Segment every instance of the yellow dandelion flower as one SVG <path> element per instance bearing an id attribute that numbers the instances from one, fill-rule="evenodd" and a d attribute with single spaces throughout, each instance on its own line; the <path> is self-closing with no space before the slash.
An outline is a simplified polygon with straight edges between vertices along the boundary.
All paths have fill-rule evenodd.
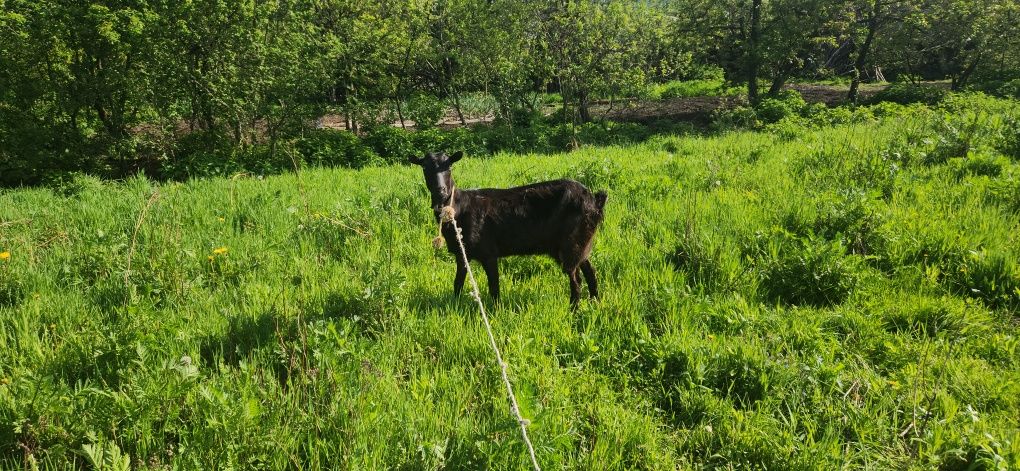
<path id="1" fill-rule="evenodd" d="M 225 218 L 223 217 L 218 217 L 218 221 L 222 223 L 223 222 L 225 222 Z"/>
<path id="2" fill-rule="evenodd" d="M 209 255 L 208 257 L 207 255 L 207 258 L 210 262 L 214 260 L 214 256 L 213 255 Z"/>
<path id="3" fill-rule="evenodd" d="M 0 260 L 4 260 L 5 261 L 10 259 L 11 255 L 9 251 L 3 251 L 5 252 L 0 252 Z"/>
<path id="4" fill-rule="evenodd" d="M 214 248 L 213 253 L 215 255 L 220 255 L 224 254 L 228 252 L 228 248 L 226 247 L 224 247 Z"/>

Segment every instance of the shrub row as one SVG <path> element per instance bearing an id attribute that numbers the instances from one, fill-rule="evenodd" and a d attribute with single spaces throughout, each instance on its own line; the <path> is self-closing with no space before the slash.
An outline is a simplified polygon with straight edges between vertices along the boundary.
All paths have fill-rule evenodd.
<path id="1" fill-rule="evenodd" d="M 526 126 L 487 125 L 449 129 L 432 128 L 415 131 L 389 126 L 375 127 L 360 135 L 348 131 L 325 129 L 314 130 L 295 140 L 275 146 L 253 146 L 238 150 L 225 140 L 200 133 L 191 134 L 181 143 L 177 158 L 165 162 L 158 177 L 178 180 L 182 179 L 247 172 L 254 173 L 276 173 L 292 169 L 297 166 L 362 168 L 366 166 L 402 163 L 410 156 L 437 150 L 463 150 L 472 155 L 490 155 L 498 152 L 537 153 L 561 152 L 580 145 L 618 145 L 643 141 L 656 132 L 655 128 L 638 124 L 608 122 L 592 123 L 576 126 L 536 122 Z"/>

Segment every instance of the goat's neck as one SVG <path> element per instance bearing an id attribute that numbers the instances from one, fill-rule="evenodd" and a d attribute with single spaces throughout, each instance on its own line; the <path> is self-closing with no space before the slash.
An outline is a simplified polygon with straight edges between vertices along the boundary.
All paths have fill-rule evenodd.
<path id="1" fill-rule="evenodd" d="M 452 179 L 450 179 L 449 193 L 442 198 L 440 209 L 447 206 L 454 206 L 455 204 L 456 187 Z"/>
<path id="2" fill-rule="evenodd" d="M 451 180 L 449 195 L 445 197 L 441 198 L 441 205 L 437 208 L 434 207 L 435 215 L 437 221 L 441 220 L 441 216 L 444 208 L 448 206 L 452 207 L 456 213 L 457 208 L 456 203 L 456 195 L 457 193 L 456 188 Z"/>

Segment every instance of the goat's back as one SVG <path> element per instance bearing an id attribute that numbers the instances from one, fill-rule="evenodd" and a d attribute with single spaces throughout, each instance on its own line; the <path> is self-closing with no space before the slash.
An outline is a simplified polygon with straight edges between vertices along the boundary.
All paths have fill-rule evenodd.
<path id="1" fill-rule="evenodd" d="M 496 256 L 538 254 L 543 253 L 559 259 L 561 252 L 572 246 L 587 246 L 603 216 L 603 208 L 606 198 L 605 192 L 594 195 L 581 183 L 566 179 L 543 182 L 506 189 L 491 189 L 461 190 L 458 195 L 458 220 L 465 226 L 464 233 L 470 251 L 480 256 Z"/>

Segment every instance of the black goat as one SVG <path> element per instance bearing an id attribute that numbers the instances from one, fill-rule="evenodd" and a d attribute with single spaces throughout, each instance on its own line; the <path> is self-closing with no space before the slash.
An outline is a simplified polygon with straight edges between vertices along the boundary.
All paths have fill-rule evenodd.
<path id="1" fill-rule="evenodd" d="M 449 156 L 443 152 L 432 152 L 421 158 L 410 156 L 410 162 L 422 167 L 426 184 L 431 194 L 431 204 L 437 223 L 445 206 L 453 206 L 457 224 L 461 229 L 467 258 L 481 262 L 487 275 L 490 295 L 498 301 L 499 293 L 498 259 L 505 256 L 546 254 L 556 260 L 570 279 L 570 304 L 575 307 L 580 297 L 580 282 L 578 268 L 583 273 L 591 297 L 598 298 L 596 274 L 589 257 L 595 232 L 603 217 L 603 209 L 607 196 L 605 192 L 592 193 L 581 183 L 571 180 L 555 180 L 506 189 L 455 190 L 450 167 L 464 156 L 461 151 Z M 454 281 L 454 295 L 460 294 L 467 271 L 451 222 L 443 222 L 440 227 L 448 249 L 456 257 L 457 269 Z"/>

